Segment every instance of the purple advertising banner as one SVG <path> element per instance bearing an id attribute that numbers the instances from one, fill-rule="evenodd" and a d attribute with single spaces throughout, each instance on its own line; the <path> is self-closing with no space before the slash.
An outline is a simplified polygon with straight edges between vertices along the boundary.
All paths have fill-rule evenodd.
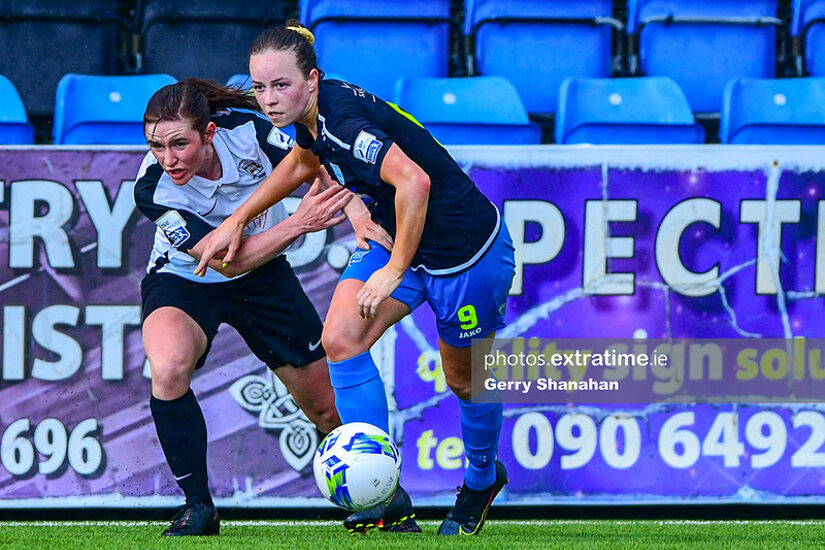
<path id="1" fill-rule="evenodd" d="M 455 157 L 501 211 L 516 244 L 517 266 L 502 337 L 523 339 L 528 350 L 540 338 L 815 338 L 822 334 L 825 275 L 825 182 L 823 148 L 701 147 L 595 147 L 455 148 Z M 132 181 L 145 151 L 122 149 L 85 150 L 0 148 L 0 469 L 0 506 L 153 506 L 179 503 L 180 497 L 156 439 L 148 405 L 150 382 L 141 343 L 139 290 L 155 227 L 134 210 Z M 501 503 L 690 501 L 736 502 L 820 500 L 825 493 L 825 407 L 821 405 L 577 404 L 574 393 L 568 403 L 507 404 L 499 454 L 511 477 Z M 220 506 L 325 505 L 311 478 L 311 458 L 318 442 L 314 431 L 286 391 L 229 327 L 222 327 L 206 363 L 192 381 L 208 424 L 210 486 Z M 403 484 L 419 504 L 449 504 L 465 468 L 456 403 L 441 373 L 433 314 L 425 305 L 387 332 L 373 349 L 390 397 L 393 434 L 403 450 Z M 354 240 L 347 224 L 300 239 L 288 256 L 322 318 Z"/>

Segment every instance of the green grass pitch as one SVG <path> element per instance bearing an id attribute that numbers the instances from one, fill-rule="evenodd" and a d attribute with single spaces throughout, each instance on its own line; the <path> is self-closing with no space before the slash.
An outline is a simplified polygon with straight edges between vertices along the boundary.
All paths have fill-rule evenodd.
<path id="1" fill-rule="evenodd" d="M 375 531 L 365 536 L 349 536 L 337 522 L 305 521 L 226 521 L 222 523 L 222 534 L 217 537 L 199 537 L 161 538 L 159 534 L 166 524 L 158 522 L 0 522 L 0 548 L 33 550 L 50 549 L 173 549 L 180 548 L 203 549 L 248 549 L 287 548 L 291 550 L 348 549 L 369 549 L 392 550 L 444 548 L 474 549 L 632 549 L 665 548 L 715 550 L 770 548 L 822 548 L 825 537 L 825 521 L 692 521 L 688 520 L 644 521 L 608 520 L 525 520 L 521 521 L 489 521 L 479 537 L 436 538 L 437 521 L 423 521 L 423 535 L 394 535 Z"/>

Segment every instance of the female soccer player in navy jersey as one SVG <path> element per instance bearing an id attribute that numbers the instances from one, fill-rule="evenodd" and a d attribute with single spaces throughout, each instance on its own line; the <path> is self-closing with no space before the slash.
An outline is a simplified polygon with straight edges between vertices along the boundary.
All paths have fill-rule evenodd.
<path id="1" fill-rule="evenodd" d="M 345 219 L 335 215 L 342 207 L 350 215 L 369 211 L 347 190 L 330 185 L 321 193 L 318 180 L 290 218 L 279 201 L 264 211 L 245 227 L 243 243 L 230 266 L 212 260 L 204 278 L 193 276 L 193 270 L 205 246 L 204 237 L 239 206 L 285 157 L 290 149 L 289 138 L 256 112 L 257 103 L 243 92 L 192 78 L 160 89 L 149 102 L 144 115 L 144 131 L 150 150 L 140 168 L 135 187 L 135 201 L 140 211 L 157 225 L 154 246 L 141 288 L 143 311 L 142 336 L 151 371 L 152 386 L 151 411 L 161 445 L 176 480 L 186 495 L 186 503 L 163 535 L 202 535 L 219 533 L 219 520 L 207 485 L 206 428 L 203 415 L 190 385 L 193 372 L 203 364 L 220 323 L 233 325 L 254 353 L 280 378 L 309 419 L 324 433 L 339 425 L 321 337 L 322 322 L 282 253 L 299 235 L 331 226 Z M 389 236 L 373 222 L 355 223 L 360 237 L 369 236 L 389 243 Z"/>
<path id="2" fill-rule="evenodd" d="M 277 128 L 296 123 L 296 145 L 255 193 L 210 236 L 196 273 L 200 273 L 215 253 L 228 247 L 224 263 L 234 263 L 243 227 L 259 213 L 286 196 L 323 167 L 340 184 L 372 198 L 372 217 L 395 238 L 391 254 L 378 245 L 354 253 L 335 290 L 323 333 L 338 412 L 343 422 L 364 421 L 388 430 L 388 410 L 383 385 L 368 351 L 384 331 L 426 300 L 437 316 L 440 354 L 447 383 L 459 399 L 462 434 L 469 465 L 454 506 L 438 530 L 440 534 L 475 534 L 481 529 L 493 499 L 507 481 L 506 470 L 496 458 L 502 415 L 502 404 L 473 402 L 470 398 L 471 339 L 490 337 L 504 325 L 504 307 L 514 272 L 513 247 L 506 227 L 496 207 L 483 195 L 442 146 L 409 115 L 353 84 L 323 79 L 316 62 L 311 31 L 292 20 L 285 27 L 268 30 L 257 38 L 250 50 L 250 70 L 254 91 L 260 107 Z M 344 523 L 352 531 L 380 527 L 417 532 L 408 495 L 401 488 L 384 505 L 351 515 Z"/>

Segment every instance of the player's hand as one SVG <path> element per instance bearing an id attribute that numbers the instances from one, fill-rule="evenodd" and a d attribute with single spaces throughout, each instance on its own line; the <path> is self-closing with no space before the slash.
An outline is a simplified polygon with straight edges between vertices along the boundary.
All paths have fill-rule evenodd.
<path id="1" fill-rule="evenodd" d="M 367 220 L 362 220 L 357 223 L 351 220 L 355 231 L 356 243 L 358 248 L 364 250 L 370 250 L 370 245 L 368 241 L 373 241 L 377 243 L 389 252 L 392 252 L 393 243 L 393 239 L 385 229 L 370 218 L 365 219 Z"/>
<path id="2" fill-rule="evenodd" d="M 194 274 L 202 277 L 205 275 L 209 261 L 214 258 L 218 258 L 222 251 L 227 250 L 221 259 L 226 264 L 230 263 L 241 246 L 244 225 L 241 225 L 231 217 L 225 220 L 214 230 L 204 238 L 206 245 L 196 268 Z"/>
<path id="3" fill-rule="evenodd" d="M 356 297 L 359 313 L 362 319 L 371 319 L 375 317 L 379 305 L 397 289 L 403 280 L 404 272 L 399 273 L 386 266 L 384 266 L 373 273 L 358 293 Z"/>
<path id="4" fill-rule="evenodd" d="M 341 223 L 347 217 L 342 213 L 336 216 L 336 212 L 341 211 L 348 202 L 353 198 L 354 194 L 342 186 L 336 185 L 321 191 L 321 181 L 317 178 L 304 196 L 296 210 L 292 215 L 301 228 L 302 233 L 318 231 Z"/>
<path id="5" fill-rule="evenodd" d="M 370 250 L 369 240 L 376 242 L 389 252 L 392 252 L 393 243 L 393 239 L 385 229 L 373 221 L 370 212 L 359 196 L 348 203 L 345 212 L 351 223 L 355 232 L 357 248 L 364 250 Z"/>
<path id="6" fill-rule="evenodd" d="M 389 252 L 392 252 L 393 240 L 387 231 L 381 226 L 372 220 L 370 212 L 359 198 L 352 201 L 349 205 L 346 213 L 353 227 L 355 234 L 357 247 L 362 250 L 370 250 L 370 245 L 368 241 L 373 241 L 377 243 Z"/>

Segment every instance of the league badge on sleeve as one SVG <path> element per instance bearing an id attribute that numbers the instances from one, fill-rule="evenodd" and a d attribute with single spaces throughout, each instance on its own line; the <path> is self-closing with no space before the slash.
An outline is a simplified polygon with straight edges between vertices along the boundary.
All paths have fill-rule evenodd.
<path id="1" fill-rule="evenodd" d="M 355 157 L 363 161 L 371 164 L 375 164 L 377 159 L 378 154 L 383 146 L 383 143 L 372 134 L 362 130 L 357 136 L 352 149 Z"/>
<path id="2" fill-rule="evenodd" d="M 175 210 L 169 210 L 154 223 L 162 229 L 172 245 L 177 248 L 187 240 L 191 235 L 186 226 L 186 222 L 182 216 Z"/>
<path id="3" fill-rule="evenodd" d="M 287 134 L 274 126 L 268 135 L 267 140 L 268 143 L 283 150 L 288 150 L 294 143 L 293 139 Z"/>

